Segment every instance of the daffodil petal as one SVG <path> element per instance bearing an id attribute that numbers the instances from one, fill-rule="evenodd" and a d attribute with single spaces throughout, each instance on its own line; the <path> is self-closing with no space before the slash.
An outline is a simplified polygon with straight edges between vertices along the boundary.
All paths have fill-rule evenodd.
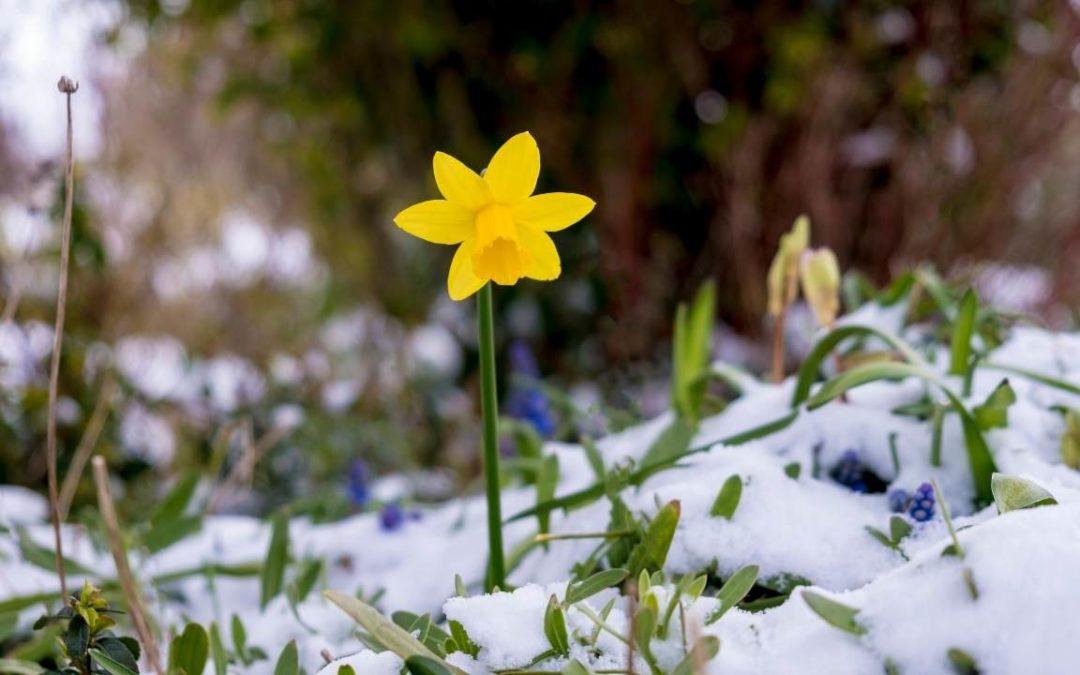
<path id="1" fill-rule="evenodd" d="M 414 205 L 400 212 L 394 219 L 394 223 L 404 231 L 423 240 L 438 244 L 458 244 L 474 233 L 474 215 L 472 211 L 458 204 L 445 200 L 428 200 Z"/>
<path id="2" fill-rule="evenodd" d="M 549 235 L 544 232 L 527 227 L 519 227 L 518 235 L 520 243 L 528 253 L 529 261 L 524 273 L 526 277 L 544 281 L 556 279 L 561 274 L 561 264 L 558 252 L 553 241 Z"/>
<path id="3" fill-rule="evenodd" d="M 451 263 L 448 278 L 448 292 L 452 300 L 459 301 L 469 297 L 480 289 L 486 281 L 477 277 L 474 271 L 472 260 L 475 247 L 475 238 L 470 237 L 463 242 L 456 252 Z"/>
<path id="4" fill-rule="evenodd" d="M 593 200 L 585 196 L 572 193 L 547 193 L 530 197 L 513 205 L 513 216 L 517 223 L 539 230 L 550 232 L 562 230 L 577 222 L 591 212 L 595 205 Z"/>
<path id="5" fill-rule="evenodd" d="M 535 189 L 540 169 L 540 153 L 535 140 L 529 132 L 522 132 L 507 140 L 492 158 L 484 174 L 484 179 L 488 185 L 495 200 L 505 204 L 513 204 L 528 197 Z"/>
<path id="6" fill-rule="evenodd" d="M 465 208 L 476 211 L 491 201 L 491 195 L 487 184 L 484 179 L 457 159 L 443 152 L 436 152 L 433 159 L 433 167 L 435 179 L 439 190 L 446 199 Z"/>

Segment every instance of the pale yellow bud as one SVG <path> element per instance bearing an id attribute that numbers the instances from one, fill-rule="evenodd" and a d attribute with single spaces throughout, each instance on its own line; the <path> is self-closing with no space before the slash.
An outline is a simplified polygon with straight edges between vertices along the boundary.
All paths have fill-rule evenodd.
<path id="1" fill-rule="evenodd" d="M 800 276 L 803 293 L 814 314 L 820 326 L 831 326 L 837 317 L 839 310 L 840 273 L 837 258 L 830 249 L 824 247 L 804 252 L 800 264 Z"/>
<path id="2" fill-rule="evenodd" d="M 810 222 L 807 216 L 801 215 L 796 220 L 791 231 L 781 237 L 777 252 L 770 266 L 767 277 L 768 310 L 771 315 L 778 316 L 788 304 L 794 301 L 797 290 L 796 281 L 800 258 L 809 245 L 810 231 Z"/>

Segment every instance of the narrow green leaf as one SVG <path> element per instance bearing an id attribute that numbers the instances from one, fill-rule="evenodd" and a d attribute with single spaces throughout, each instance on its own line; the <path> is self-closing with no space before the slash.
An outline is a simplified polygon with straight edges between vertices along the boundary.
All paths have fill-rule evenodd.
<path id="1" fill-rule="evenodd" d="M 210 651 L 214 667 L 214 675 L 227 675 L 227 671 L 229 658 L 221 638 L 220 631 L 215 621 L 210 625 L 209 635 Z"/>
<path id="2" fill-rule="evenodd" d="M 714 517 L 718 517 L 731 520 L 738 506 L 742 494 L 743 482 L 740 476 L 736 474 L 731 476 L 725 480 L 710 510 L 710 515 Z"/>
<path id="3" fill-rule="evenodd" d="M 949 375 L 965 375 L 971 360 L 972 350 L 971 340 L 974 332 L 976 315 L 978 307 L 978 300 L 973 290 L 969 289 L 964 295 L 960 302 L 957 316 L 953 324 L 953 333 L 951 342 Z"/>
<path id="4" fill-rule="evenodd" d="M 720 604 L 706 619 L 705 624 L 709 625 L 716 622 L 728 611 L 742 600 L 754 586 L 758 578 L 759 568 L 755 565 L 748 565 L 739 569 L 726 580 L 716 596 Z"/>
<path id="5" fill-rule="evenodd" d="M 995 505 L 1001 514 L 1011 511 L 1047 505 L 1054 505 L 1058 503 L 1051 493 L 1037 483 L 1022 477 L 998 473 L 994 473 L 991 482 Z"/>
<path id="6" fill-rule="evenodd" d="M 835 627 L 855 635 L 863 635 L 867 630 L 856 621 L 858 610 L 809 590 L 804 590 L 801 595 L 810 608 L 824 620 Z"/>
<path id="7" fill-rule="evenodd" d="M 617 568 L 600 571 L 581 581 L 570 585 L 567 590 L 565 601 L 568 605 L 576 603 L 586 599 L 607 588 L 615 586 L 622 582 L 630 573 L 624 569 Z"/>
<path id="8" fill-rule="evenodd" d="M 281 592 L 283 585 L 285 568 L 287 563 L 289 546 L 289 523 L 287 514 L 279 512 L 272 519 L 271 537 L 261 575 L 261 584 L 260 607 L 265 608 L 269 602 Z"/>
<path id="9" fill-rule="evenodd" d="M 655 670 L 655 660 L 652 654 L 651 643 L 656 630 L 656 626 L 658 618 L 655 610 L 647 605 L 641 605 L 636 612 L 634 624 L 634 637 L 637 647 L 646 661 Z"/>
<path id="10" fill-rule="evenodd" d="M 947 650 L 947 657 L 954 672 L 958 675 L 977 675 L 981 672 L 974 658 L 967 652 L 958 648 L 951 648 Z"/>
<path id="11" fill-rule="evenodd" d="M 720 648 L 720 640 L 714 636 L 705 636 L 698 639 L 690 651 L 672 672 L 672 675 L 695 675 L 699 664 L 707 663 L 717 656 Z"/>
<path id="12" fill-rule="evenodd" d="M 90 648 L 89 653 L 96 665 L 103 669 L 111 675 L 138 675 L 138 668 L 133 669 L 126 664 L 114 658 L 100 649 L 94 648 Z M 0 669 L 0 672 L 6 673 L 10 671 Z"/>
<path id="13" fill-rule="evenodd" d="M 0 658 L 0 673 L 4 673 L 10 675 L 41 675 L 46 673 L 45 669 L 36 663 L 29 661 L 11 658 Z"/>
<path id="14" fill-rule="evenodd" d="M 1041 384 L 1055 388 L 1075 395 L 1080 396 L 1080 387 L 1076 384 L 1034 371 L 1007 365 L 990 362 L 981 364 L 981 368 L 1002 372 L 1030 379 Z"/>
<path id="15" fill-rule="evenodd" d="M 359 623 L 380 645 L 404 659 L 414 656 L 424 656 L 438 661 L 438 656 L 412 635 L 389 620 L 369 605 L 350 595 L 334 590 L 325 590 L 323 595 Z M 452 674 L 465 675 L 463 671 L 446 663 L 442 663 Z"/>
<path id="16" fill-rule="evenodd" d="M 576 659 L 571 661 L 560 671 L 560 675 L 592 675 L 592 672 L 577 660 Z"/>
<path id="17" fill-rule="evenodd" d="M 139 650 L 135 642 L 134 652 L 130 644 L 119 638 L 105 635 L 96 638 L 96 648 L 115 664 L 130 671 L 138 673 L 138 656 Z"/>
<path id="18" fill-rule="evenodd" d="M 836 348 L 847 339 L 857 337 L 871 337 L 879 339 L 898 352 L 907 363 L 919 366 L 926 366 L 925 359 L 901 338 L 887 332 L 869 326 L 853 325 L 845 325 L 837 328 L 829 332 L 818 341 L 807 356 L 799 370 L 792 400 L 792 407 L 797 407 L 808 399 L 813 384 L 816 380 L 824 363 Z"/>
<path id="19" fill-rule="evenodd" d="M 559 479 L 559 460 L 557 455 L 551 453 L 541 461 L 536 483 L 536 501 L 538 505 L 554 498 Z M 550 511 L 537 511 L 538 534 L 548 534 L 550 525 Z"/>
<path id="20" fill-rule="evenodd" d="M 155 525 L 142 536 L 141 540 L 144 547 L 151 553 L 159 552 L 180 541 L 200 531 L 202 527 L 203 521 L 202 516 L 197 515 L 193 516 L 183 516 L 163 521 Z"/>
<path id="21" fill-rule="evenodd" d="M 296 577 L 290 585 L 289 592 L 291 601 L 297 604 L 304 601 L 314 588 L 322 572 L 324 564 L 322 558 L 309 558 L 302 562 Z"/>
<path id="22" fill-rule="evenodd" d="M 156 527 L 168 521 L 177 519 L 184 515 L 198 486 L 200 478 L 198 472 L 189 472 L 180 478 L 164 499 L 160 502 L 151 515 L 150 520 L 152 526 Z"/>
<path id="23" fill-rule="evenodd" d="M 569 640 L 563 611 L 555 595 L 551 595 L 545 613 L 543 626 L 545 635 L 552 649 L 557 654 L 563 656 L 569 654 Z"/>
<path id="24" fill-rule="evenodd" d="M 1062 435 L 1060 446 L 1062 462 L 1071 469 L 1080 469 L 1080 412 L 1070 409 L 1065 411 L 1065 429 Z"/>
<path id="25" fill-rule="evenodd" d="M 663 430 L 650 446 L 641 460 L 642 466 L 671 461 L 685 454 L 694 435 L 695 431 L 694 425 L 680 417 L 672 421 L 670 425 Z"/>
<path id="26" fill-rule="evenodd" d="M 980 430 L 985 431 L 995 428 L 1005 428 L 1008 423 L 1008 408 L 1016 402 L 1017 398 L 1007 379 L 1004 379 L 987 398 L 985 402 L 972 410 L 972 414 Z"/>
<path id="27" fill-rule="evenodd" d="M 656 515 L 651 521 L 643 539 L 632 551 L 627 566 L 630 575 L 635 575 L 644 570 L 654 571 L 662 569 L 664 564 L 680 518 L 680 503 L 676 499 L 667 503 Z"/>
<path id="28" fill-rule="evenodd" d="M 291 640 L 283 649 L 278 658 L 272 675 L 299 675 L 299 659 L 297 646 L 295 640 Z M 203 671 L 192 671 L 200 674 Z"/>
<path id="29" fill-rule="evenodd" d="M 189 674 L 202 674 L 209 655 L 209 640 L 206 630 L 200 625 L 196 623 L 188 623 L 181 634 L 173 639 L 170 644 L 168 659 L 168 671 L 181 670 Z"/>
<path id="30" fill-rule="evenodd" d="M 479 646 L 471 640 L 467 632 L 461 623 L 455 620 L 448 620 L 448 627 L 457 651 L 465 653 L 475 658 L 479 652 Z"/>
<path id="31" fill-rule="evenodd" d="M 405 659 L 405 665 L 410 675 L 449 675 L 450 671 L 439 662 L 431 658 L 419 655 L 415 655 Z"/>

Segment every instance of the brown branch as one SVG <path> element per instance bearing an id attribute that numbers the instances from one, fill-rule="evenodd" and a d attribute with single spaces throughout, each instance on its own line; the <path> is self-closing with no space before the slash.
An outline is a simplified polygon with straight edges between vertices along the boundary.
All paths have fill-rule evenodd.
<path id="1" fill-rule="evenodd" d="M 113 373 L 107 373 L 93 411 L 68 468 L 59 496 L 59 512 L 61 521 L 65 520 L 69 512 L 74 495 L 87 463 L 95 447 L 109 413 L 116 383 Z"/>
<path id="2" fill-rule="evenodd" d="M 58 88 L 66 97 L 66 132 L 67 142 L 65 202 L 62 233 L 59 281 L 48 394 L 48 416 L 46 450 L 49 501 L 51 506 L 55 545 L 55 557 L 56 569 L 60 584 L 61 602 L 65 604 L 68 600 L 66 577 L 64 570 L 57 474 L 57 454 L 56 423 L 57 396 L 67 289 L 73 198 L 73 138 L 71 104 L 71 95 L 77 91 L 79 85 L 64 75 L 58 82 Z"/>
<path id="3" fill-rule="evenodd" d="M 127 558 L 127 554 L 122 542 L 119 523 L 110 489 L 107 469 L 104 458 L 99 455 L 92 458 L 92 471 L 97 490 L 99 509 L 106 527 L 110 547 L 122 591 L 128 606 L 136 632 L 143 647 L 144 654 L 152 669 L 159 675 L 163 674 L 157 645 L 146 618 L 146 612 Z"/>

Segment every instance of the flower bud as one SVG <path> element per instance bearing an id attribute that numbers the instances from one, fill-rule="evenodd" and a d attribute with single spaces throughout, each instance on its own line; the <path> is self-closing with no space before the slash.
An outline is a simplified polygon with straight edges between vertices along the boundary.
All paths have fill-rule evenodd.
<path id="1" fill-rule="evenodd" d="M 807 216 L 801 215 L 796 220 L 791 231 L 781 237 L 777 252 L 770 266 L 767 278 L 768 310 L 771 315 L 778 316 L 788 304 L 794 301 L 797 288 L 794 281 L 798 273 L 799 260 L 809 244 L 809 232 L 810 222 Z"/>
<path id="2" fill-rule="evenodd" d="M 78 82 L 73 80 L 65 75 L 60 78 L 57 84 L 58 90 L 62 93 L 71 95 L 76 92 L 79 87 Z"/>
<path id="3" fill-rule="evenodd" d="M 800 274 L 803 293 L 814 314 L 820 326 L 831 326 L 836 319 L 839 309 L 840 274 L 836 255 L 829 249 L 825 247 L 805 252 L 800 260 Z"/>

